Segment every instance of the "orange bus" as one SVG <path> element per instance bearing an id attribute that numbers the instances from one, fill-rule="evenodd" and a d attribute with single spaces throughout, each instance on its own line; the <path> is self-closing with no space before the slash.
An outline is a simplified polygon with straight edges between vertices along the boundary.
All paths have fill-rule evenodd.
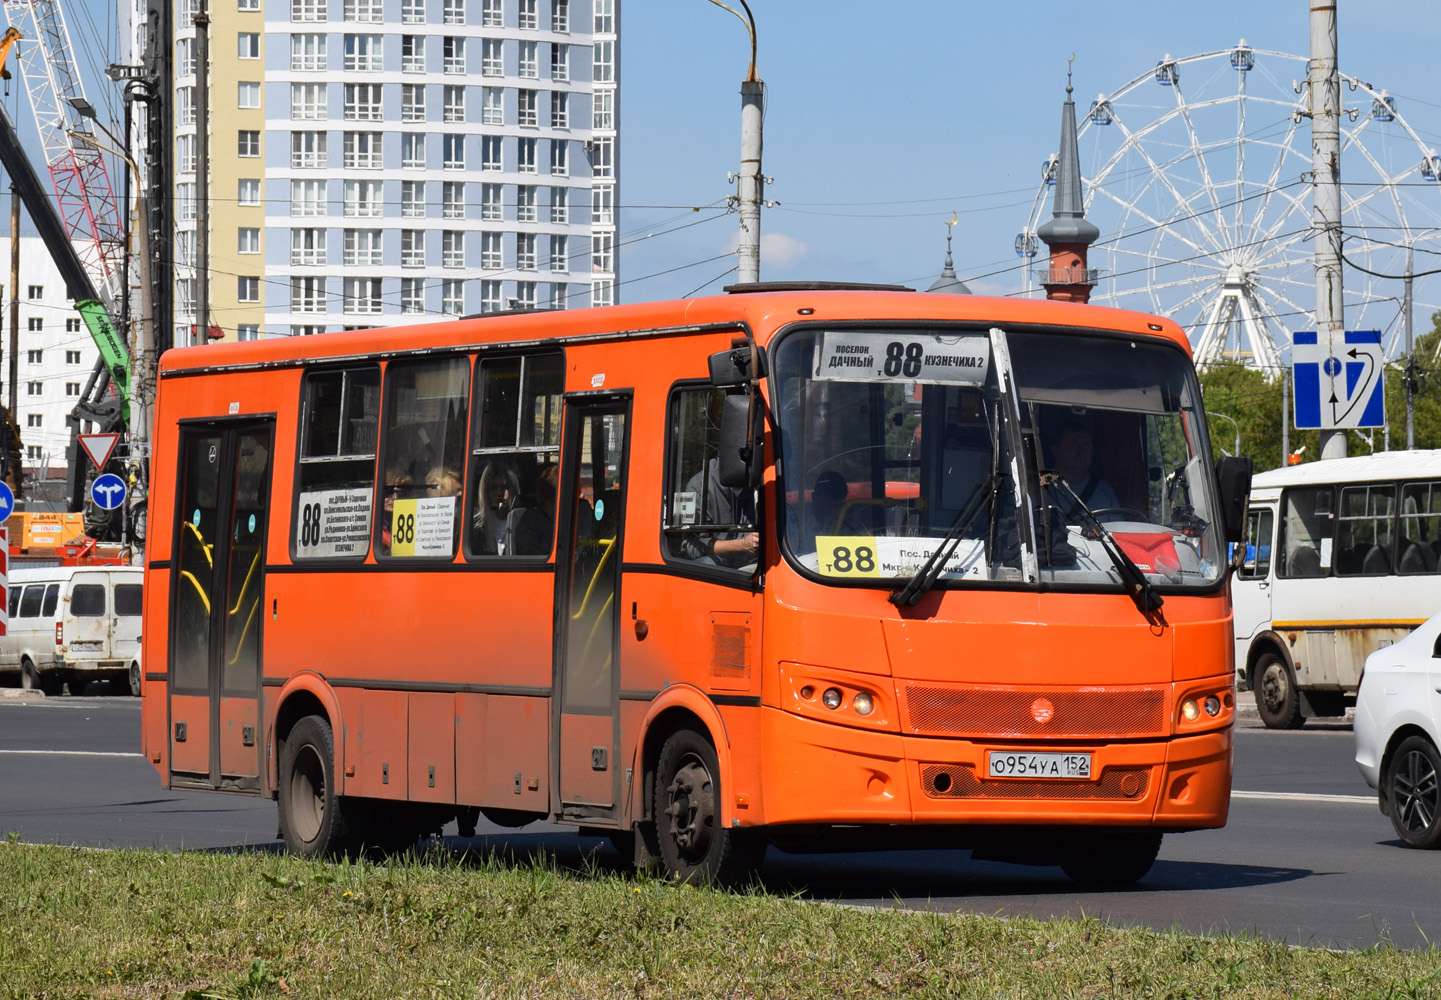
<path id="1" fill-rule="evenodd" d="M 1201 396 L 1182 330 L 1164 319 L 1073 304 L 920 294 L 883 286 L 759 285 L 697 300 L 469 318 L 428 325 L 170 350 L 160 359 L 145 588 L 143 748 L 167 786 L 273 797 L 287 847 L 305 856 L 403 847 L 451 822 L 470 835 L 480 816 L 507 827 L 544 819 L 599 834 L 679 878 L 744 879 L 768 844 L 786 851 L 949 845 L 989 858 L 1059 865 L 1080 881 L 1133 881 L 1149 871 L 1164 833 L 1218 827 L 1228 817 L 1234 700 L 1227 543 L 1240 537 L 1249 471 L 1227 460 L 1213 467 Z"/>

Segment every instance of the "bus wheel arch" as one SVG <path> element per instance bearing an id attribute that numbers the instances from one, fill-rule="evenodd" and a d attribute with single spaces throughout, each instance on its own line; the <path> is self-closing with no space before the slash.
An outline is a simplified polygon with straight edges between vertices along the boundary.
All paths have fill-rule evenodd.
<path id="1" fill-rule="evenodd" d="M 1306 721 L 1301 709 L 1300 695 L 1291 658 L 1281 643 L 1274 637 L 1260 639 L 1251 647 L 1249 674 L 1259 716 L 1269 729 L 1299 729 Z"/>
<path id="2" fill-rule="evenodd" d="M 311 714 L 297 720 L 288 732 L 279 756 L 278 805 L 281 833 L 290 852 L 308 859 L 353 853 L 353 841 L 347 816 L 336 788 L 335 775 L 337 771 L 333 732 L 325 716 Z"/>
<path id="3" fill-rule="evenodd" d="M 663 870 L 669 877 L 682 881 L 736 885 L 748 878 L 757 866 L 765 845 L 753 830 L 744 830 L 723 818 L 726 787 L 717 748 L 708 730 L 692 721 L 684 721 L 670 729 L 659 749 L 653 782 L 652 828 Z"/>
<path id="4" fill-rule="evenodd" d="M 279 763 L 286 742 L 294 728 L 301 720 L 309 716 L 317 716 L 324 720 L 331 729 L 332 736 L 343 733 L 341 711 L 333 692 L 318 675 L 302 674 L 291 678 L 276 696 L 277 707 L 271 726 L 270 741 L 275 750 L 266 769 L 272 796 L 278 795 Z M 336 753 L 332 762 L 335 773 L 336 795 L 344 792 L 343 768 L 336 743 Z"/>

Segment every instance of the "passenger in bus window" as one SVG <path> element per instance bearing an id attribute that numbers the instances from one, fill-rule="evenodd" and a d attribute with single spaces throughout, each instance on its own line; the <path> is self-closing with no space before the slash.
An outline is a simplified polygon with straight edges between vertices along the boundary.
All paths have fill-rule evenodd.
<path id="1" fill-rule="evenodd" d="M 557 465 L 547 465 L 538 474 L 535 485 L 536 505 L 512 512 L 512 516 L 518 513 L 511 536 L 511 546 L 514 555 L 549 555 L 556 534 L 555 517 L 559 470 Z"/>
<path id="2" fill-rule="evenodd" d="M 741 567 L 756 561 L 759 548 L 759 535 L 752 527 L 757 523 L 754 491 L 727 488 L 719 482 L 719 458 L 711 457 L 703 468 L 690 478 L 685 490 L 701 500 L 702 523 L 735 526 L 733 530 L 714 532 L 695 532 L 683 536 L 681 545 L 685 556 L 696 561 L 731 567 Z"/>
<path id="3" fill-rule="evenodd" d="M 381 552 L 389 555 L 392 542 L 392 527 L 394 506 L 396 499 L 403 495 L 412 484 L 412 479 L 410 475 L 398 469 L 392 468 L 387 470 L 385 491 L 383 502 L 381 541 Z"/>
<path id="4" fill-rule="evenodd" d="M 1119 503 L 1115 490 L 1096 467 L 1092 436 L 1088 428 L 1079 423 L 1071 422 L 1063 425 L 1051 444 L 1054 468 L 1084 505 L 1093 512 L 1117 507 Z M 1081 521 L 1082 516 L 1073 499 L 1063 491 L 1052 491 L 1055 505 L 1070 522 L 1075 523 Z"/>
<path id="5" fill-rule="evenodd" d="M 477 554 L 494 555 L 505 554 L 505 534 L 507 517 L 519 493 L 518 477 L 506 461 L 492 458 L 480 476 L 476 500 L 477 506 L 472 519 L 473 536 L 472 545 Z"/>

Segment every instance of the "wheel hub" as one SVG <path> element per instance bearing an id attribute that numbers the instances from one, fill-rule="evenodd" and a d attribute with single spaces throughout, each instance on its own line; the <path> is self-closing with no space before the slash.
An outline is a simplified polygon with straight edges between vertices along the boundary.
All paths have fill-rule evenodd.
<path id="1" fill-rule="evenodd" d="M 669 802 L 665 811 L 670 816 L 669 830 L 672 840 L 680 849 L 692 854 L 702 854 L 708 839 L 709 829 L 713 823 L 715 806 L 712 781 L 706 769 L 699 762 L 692 762 L 679 769 L 667 789 Z"/>
<path id="2" fill-rule="evenodd" d="M 1406 829 L 1416 832 L 1428 830 L 1436 817 L 1438 785 L 1436 772 L 1424 755 L 1418 752 L 1410 752 L 1397 768 L 1394 781 L 1395 803 L 1398 815 Z"/>

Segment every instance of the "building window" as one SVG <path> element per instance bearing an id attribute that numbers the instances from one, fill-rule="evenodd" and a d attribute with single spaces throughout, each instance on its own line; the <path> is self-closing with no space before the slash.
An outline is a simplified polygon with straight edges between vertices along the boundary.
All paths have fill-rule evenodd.
<path id="1" fill-rule="evenodd" d="M 346 120 L 377 121 L 382 120 L 382 84 L 345 84 L 343 115 Z"/>
<path id="2" fill-rule="evenodd" d="M 502 307 L 501 302 L 502 282 L 493 280 L 486 280 L 481 282 L 481 313 L 499 312 Z"/>
<path id="3" fill-rule="evenodd" d="M 502 252 L 502 234 L 493 232 L 483 232 L 480 265 L 483 269 L 498 270 L 503 267 Z"/>
<path id="4" fill-rule="evenodd" d="M 615 90 L 597 90 L 593 95 L 593 116 L 592 127 L 596 130 L 614 130 L 614 104 Z"/>
<path id="5" fill-rule="evenodd" d="M 405 169 L 425 169 L 425 135 L 421 133 L 401 133 L 401 166 Z"/>
<path id="6" fill-rule="evenodd" d="M 82 353 L 77 350 L 67 350 L 65 353 L 65 364 L 72 365 L 80 364 L 82 360 Z"/>
<path id="7" fill-rule="evenodd" d="M 516 268 L 522 270 L 536 270 L 536 233 L 517 233 L 516 238 Z"/>
<path id="8" fill-rule="evenodd" d="M 325 20 L 325 0 L 291 0 L 291 20 L 298 22 L 319 22 Z"/>
<path id="9" fill-rule="evenodd" d="M 255 32 L 239 32 L 237 36 L 238 42 L 238 59 L 260 59 L 260 34 Z"/>
<path id="10" fill-rule="evenodd" d="M 193 76 L 195 71 L 195 39 L 182 39 L 176 42 L 176 61 L 175 72 L 178 77 Z"/>
<path id="11" fill-rule="evenodd" d="M 442 185 L 441 216 L 445 219 L 463 219 L 465 215 L 465 182 L 451 181 L 444 181 Z"/>
<path id="12" fill-rule="evenodd" d="M 260 130 L 238 130 L 237 153 L 238 157 L 260 157 Z"/>
<path id="13" fill-rule="evenodd" d="M 513 304 L 513 308 L 529 310 L 535 309 L 537 305 L 537 282 L 531 281 L 517 281 L 516 286 L 516 297 Z"/>
<path id="14" fill-rule="evenodd" d="M 551 93 L 551 127 L 561 129 L 569 127 L 568 103 L 568 93 L 556 91 Z"/>
<path id="15" fill-rule="evenodd" d="M 327 328 L 323 325 L 296 325 L 292 324 L 289 328 L 290 332 L 290 336 L 310 336 L 325 333 Z"/>
<path id="16" fill-rule="evenodd" d="M 241 254 L 258 254 L 260 250 L 260 232 L 258 227 L 240 227 L 237 231 L 237 252 Z"/>
<path id="17" fill-rule="evenodd" d="M 596 83 L 607 83 L 614 82 L 614 43 L 610 41 L 596 41 L 593 46 L 593 71 L 592 80 Z"/>
<path id="18" fill-rule="evenodd" d="M 406 218 L 421 218 L 425 216 L 425 183 L 421 181 L 401 181 L 401 217 Z"/>
<path id="19" fill-rule="evenodd" d="M 559 32 L 569 32 L 569 0 L 552 0 L 551 12 L 552 16 L 552 31 Z"/>
<path id="20" fill-rule="evenodd" d="M 43 383 L 33 381 L 28 383 L 27 384 L 27 395 L 32 396 L 39 396 L 43 395 Z"/>
<path id="21" fill-rule="evenodd" d="M 260 0 L 237 0 L 237 11 L 258 11 L 261 9 L 260 4 Z"/>
<path id="22" fill-rule="evenodd" d="M 41 446 L 27 446 L 26 451 L 26 458 L 33 463 L 43 459 Z"/>
<path id="23" fill-rule="evenodd" d="M 402 229 L 401 234 L 401 267 L 425 267 L 425 248 L 424 241 L 425 231 L 416 229 Z"/>
<path id="24" fill-rule="evenodd" d="M 425 71 L 425 36 L 407 34 L 402 36 L 401 49 L 401 68 L 403 72 L 421 73 Z"/>
<path id="25" fill-rule="evenodd" d="M 251 303 L 260 301 L 258 276 L 237 276 L 237 301 L 244 303 Z"/>
<path id="26" fill-rule="evenodd" d="M 79 382 L 66 382 L 66 395 L 70 397 L 78 396 L 80 395 L 81 387 Z"/>
<path id="27" fill-rule="evenodd" d="M 380 34 L 345 34 L 344 39 L 344 70 L 349 71 L 377 72 L 382 69 L 382 42 Z"/>
<path id="28" fill-rule="evenodd" d="M 425 0 L 401 0 L 401 23 L 408 24 L 418 24 L 425 23 Z"/>
<path id="29" fill-rule="evenodd" d="M 498 136 L 482 136 L 482 160 L 481 167 L 482 171 L 502 171 L 502 138 Z"/>
<path id="30" fill-rule="evenodd" d="M 43 361 L 43 349 L 27 350 L 27 363 L 32 364 L 41 364 Z"/>
<path id="31" fill-rule="evenodd" d="M 594 17 L 593 22 L 593 32 L 597 34 L 614 33 L 614 0 L 593 0 Z"/>
<path id="32" fill-rule="evenodd" d="M 464 314 L 463 289 L 463 281 L 455 279 L 447 279 L 442 282 L 442 300 L 441 305 L 443 314 L 458 316 Z"/>
<path id="33" fill-rule="evenodd" d="M 456 36 L 444 36 L 442 40 L 442 68 L 444 73 L 461 75 L 465 74 L 465 38 Z"/>
<path id="34" fill-rule="evenodd" d="M 78 318 L 67 318 L 65 324 L 65 330 L 67 334 L 79 334 L 81 331 L 81 320 Z"/>
<path id="35" fill-rule="evenodd" d="M 298 217 L 315 217 L 325 215 L 327 197 L 326 180 L 291 180 L 291 215 Z"/>
<path id="36" fill-rule="evenodd" d="M 568 176 L 568 160 L 569 142 L 563 139 L 551 140 L 551 154 L 550 173 L 555 176 Z"/>
<path id="37" fill-rule="evenodd" d="M 499 27 L 503 26 L 503 0 L 482 0 L 482 26 Z"/>
<path id="38" fill-rule="evenodd" d="M 326 48 L 327 36 L 323 34 L 298 34 L 291 34 L 291 70 L 296 71 L 322 71 L 326 69 Z"/>
<path id="39" fill-rule="evenodd" d="M 343 11 L 343 19 L 348 22 L 371 23 L 381 22 L 383 18 L 382 0 L 344 0 Z"/>
<path id="40" fill-rule="evenodd" d="M 321 131 L 292 131 L 291 136 L 291 168 L 322 168 L 327 166 L 327 157 L 328 133 Z"/>
<path id="41" fill-rule="evenodd" d="M 517 213 L 516 218 L 518 222 L 537 222 L 536 200 L 537 188 L 531 185 L 518 185 L 516 189 L 517 199 Z"/>
<path id="42" fill-rule="evenodd" d="M 501 184 L 482 184 L 481 213 L 481 221 L 501 221 L 503 217 L 503 189 Z"/>
<path id="43" fill-rule="evenodd" d="M 242 341 L 254 341 L 259 339 L 259 328 L 258 324 L 237 324 L 237 340 Z"/>
<path id="44" fill-rule="evenodd" d="M 517 171 L 521 173 L 537 173 L 536 154 L 537 142 L 536 138 L 519 138 L 517 142 Z"/>
<path id="45" fill-rule="evenodd" d="M 183 127 L 194 123 L 195 117 L 195 87 L 179 87 L 176 91 L 177 119 L 176 124 Z"/>
<path id="46" fill-rule="evenodd" d="M 423 122 L 425 118 L 425 84 L 401 84 L 401 121 L 408 123 Z"/>
<path id="47" fill-rule="evenodd" d="M 43 426 L 43 414 L 32 413 L 27 415 L 27 426 L 33 428 L 39 428 Z"/>
<path id="48" fill-rule="evenodd" d="M 593 177 L 606 178 L 613 176 L 613 166 L 612 162 L 613 150 L 613 140 L 608 137 L 593 139 L 591 162 Z"/>
<path id="49" fill-rule="evenodd" d="M 494 87 L 483 87 L 482 124 L 493 125 L 503 125 L 503 89 Z"/>
<path id="50" fill-rule="evenodd" d="M 442 24 L 466 24 L 464 0 L 442 0 Z"/>
<path id="51" fill-rule="evenodd" d="M 259 206 L 261 202 L 261 181 L 257 178 L 243 178 L 238 180 L 238 188 L 237 203 L 241 206 Z"/>
<path id="52" fill-rule="evenodd" d="M 372 181 L 354 181 L 348 180 L 344 182 L 343 197 L 343 215 L 347 217 L 360 218 L 379 217 L 383 214 L 382 191 L 382 182 L 378 180 Z"/>
<path id="53" fill-rule="evenodd" d="M 367 267 L 380 266 L 382 262 L 382 231 L 378 229 L 345 229 L 343 240 L 343 265 L 347 267 Z"/>
<path id="54" fill-rule="evenodd" d="M 503 76 L 503 51 L 501 39 L 482 39 L 482 76 Z"/>
<path id="55" fill-rule="evenodd" d="M 343 133 L 343 166 L 348 169 L 378 169 L 383 166 L 382 151 L 382 132 L 348 132 Z"/>
<path id="56" fill-rule="evenodd" d="M 525 78 L 538 78 L 538 43 L 533 41 L 521 41 L 519 45 L 518 76 Z"/>
<path id="57" fill-rule="evenodd" d="M 43 319 L 38 317 L 32 317 L 27 320 L 27 328 L 28 332 L 43 332 Z"/>
<path id="58" fill-rule="evenodd" d="M 446 170 L 464 170 L 465 166 L 464 147 L 465 136 L 461 134 L 445 134 L 442 138 L 442 167 Z"/>
<path id="59" fill-rule="evenodd" d="M 567 237 L 563 235 L 551 235 L 550 240 L 550 256 L 549 267 L 552 272 L 568 272 L 567 245 Z"/>
<path id="60" fill-rule="evenodd" d="M 291 251 L 290 260 L 292 265 L 305 266 L 322 266 L 326 264 L 326 242 L 327 233 L 325 229 L 309 228 L 292 228 L 291 233 Z"/>
<path id="61" fill-rule="evenodd" d="M 592 281 L 591 292 L 591 305 L 597 307 L 614 305 L 614 281 L 608 280 Z"/>
<path id="62" fill-rule="evenodd" d="M 522 29 L 529 30 L 536 30 L 538 26 L 537 13 L 537 0 L 517 0 L 518 19 L 517 26 Z"/>
<path id="63" fill-rule="evenodd" d="M 176 136 L 175 145 L 175 163 L 176 171 L 181 174 L 191 174 L 195 172 L 195 160 L 196 136 L 188 134 Z"/>
<path id="64" fill-rule="evenodd" d="M 291 83 L 291 118 L 295 120 L 321 120 L 327 116 L 327 85 L 323 83 Z"/>
<path id="65" fill-rule="evenodd" d="M 517 123 L 521 126 L 538 126 L 537 103 L 537 91 L 532 89 L 518 89 L 516 93 L 517 99 Z"/>
<path id="66" fill-rule="evenodd" d="M 321 276 L 294 276 L 290 278 L 291 292 L 291 311 L 299 313 L 325 313 L 326 291 L 326 279 Z"/>
<path id="67" fill-rule="evenodd" d="M 423 278 L 401 278 L 400 309 L 402 314 L 418 314 L 424 312 L 424 293 L 425 283 Z"/>
<path id="68" fill-rule="evenodd" d="M 613 210 L 614 188 L 609 185 L 601 185 L 592 189 L 592 225 L 610 225 L 614 224 Z"/>
<path id="69" fill-rule="evenodd" d="M 194 221 L 195 217 L 196 184 L 192 183 L 176 183 L 175 191 L 176 212 L 181 222 Z M 186 261 L 189 256 L 182 255 L 181 260 Z"/>
<path id="70" fill-rule="evenodd" d="M 613 236 L 607 232 L 592 236 L 592 271 L 607 273 L 613 271 Z"/>
<path id="71" fill-rule="evenodd" d="M 564 187 L 552 187 L 550 201 L 550 223 L 555 224 L 568 224 L 568 189 Z"/>
<path id="72" fill-rule="evenodd" d="M 567 45 L 557 43 L 551 46 L 551 80 L 558 82 L 565 82 L 569 80 L 568 55 L 569 49 Z"/>
<path id="73" fill-rule="evenodd" d="M 464 235 L 463 231 L 447 230 L 442 232 L 442 267 L 449 268 L 459 268 L 464 266 Z"/>
<path id="74" fill-rule="evenodd" d="M 261 87 L 259 82 L 251 81 L 242 81 L 237 84 L 238 92 L 238 102 L 237 107 L 241 109 L 256 109 L 261 107 Z"/>
<path id="75" fill-rule="evenodd" d="M 463 123 L 465 119 L 465 87 L 457 85 L 445 85 L 443 89 L 443 97 L 442 120 L 447 123 Z"/>

